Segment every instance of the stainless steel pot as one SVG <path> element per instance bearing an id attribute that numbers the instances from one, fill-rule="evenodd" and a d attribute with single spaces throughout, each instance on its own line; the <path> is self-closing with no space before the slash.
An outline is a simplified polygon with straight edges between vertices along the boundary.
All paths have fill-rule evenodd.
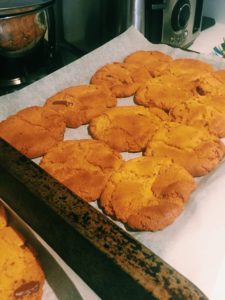
<path id="1" fill-rule="evenodd" d="M 24 55 L 33 49 L 44 37 L 48 28 L 48 23 L 46 9 L 48 7 L 55 1 L 53 0 L 47 0 L 37 1 L 33 0 L 19 1 L 5 0 L 7 1 L 1 1 L 0 8 L 0 55 L 7 57 L 20 57 Z"/>

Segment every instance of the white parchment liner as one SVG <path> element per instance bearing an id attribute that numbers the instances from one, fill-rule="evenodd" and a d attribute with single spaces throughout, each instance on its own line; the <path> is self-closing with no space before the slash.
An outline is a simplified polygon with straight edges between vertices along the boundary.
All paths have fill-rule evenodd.
<path id="1" fill-rule="evenodd" d="M 208 175 L 198 179 L 198 188 L 191 196 L 182 215 L 174 223 L 163 230 L 158 232 L 129 232 L 132 236 L 151 249 L 168 263 L 198 286 L 210 299 L 220 300 L 225 300 L 225 286 L 223 282 L 225 277 L 225 162 L 222 162 L 217 169 L 213 171 Z M 0 97 L 0 120 L 4 119 L 8 116 L 27 106 L 38 105 L 43 105 L 45 99 L 60 90 L 64 88 L 72 85 L 89 83 L 90 77 L 98 68 L 107 63 L 111 63 L 117 61 L 122 61 L 125 56 L 134 51 L 139 50 L 159 50 L 169 54 L 174 58 L 181 57 L 189 57 L 201 59 L 213 64 L 218 69 L 225 68 L 225 62 L 221 59 L 217 57 L 205 55 L 201 55 L 176 49 L 168 46 L 151 44 L 143 35 L 131 27 L 126 32 L 99 48 L 44 78 L 17 92 Z M 87 126 L 82 126 L 76 129 L 67 129 L 65 135 L 65 139 L 71 139 L 90 138 L 87 131 Z M 124 99 L 118 99 L 118 106 L 129 105 L 133 104 L 132 97 Z M 134 154 L 124 153 L 123 156 L 126 159 L 141 155 L 140 153 Z M 116 223 L 126 230 L 122 224 L 118 222 Z M 98 209 L 96 203 L 92 205 Z"/>

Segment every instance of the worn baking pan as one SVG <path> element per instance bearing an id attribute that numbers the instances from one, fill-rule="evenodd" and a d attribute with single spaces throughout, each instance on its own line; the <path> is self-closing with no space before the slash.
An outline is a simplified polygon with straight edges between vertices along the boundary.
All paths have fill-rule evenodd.
<path id="1" fill-rule="evenodd" d="M 51 177 L 37 165 L 17 151 L 0 138 L 0 194 L 12 209 L 42 237 L 63 259 L 102 299 L 208 299 L 205 295 L 193 284 L 161 259 L 150 250 L 134 239 L 127 233 L 90 205 L 80 199 Z"/>

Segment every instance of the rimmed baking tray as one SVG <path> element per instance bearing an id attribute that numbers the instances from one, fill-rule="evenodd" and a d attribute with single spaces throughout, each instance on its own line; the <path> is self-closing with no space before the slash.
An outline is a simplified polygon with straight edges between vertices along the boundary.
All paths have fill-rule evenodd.
<path id="1" fill-rule="evenodd" d="M 205 295 L 193 284 L 152 252 L 132 237 L 101 213 L 87 203 L 77 197 L 45 172 L 37 165 L 14 149 L 7 143 L 1 139 L 0 144 L 0 195 L 9 206 L 50 245 L 77 274 L 103 299 L 208 299 Z"/>

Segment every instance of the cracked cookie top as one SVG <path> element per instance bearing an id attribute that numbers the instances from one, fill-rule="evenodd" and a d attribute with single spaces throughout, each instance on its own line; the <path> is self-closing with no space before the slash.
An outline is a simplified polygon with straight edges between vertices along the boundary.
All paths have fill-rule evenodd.
<path id="1" fill-rule="evenodd" d="M 186 100 L 195 95 L 196 95 L 196 91 L 194 89 L 194 85 L 190 79 L 175 76 L 170 74 L 166 74 L 159 77 L 152 78 L 139 88 L 134 97 L 135 103 L 148 107 L 157 107 L 162 109 L 167 112 L 176 105 Z"/>
<path id="2" fill-rule="evenodd" d="M 49 149 L 64 138 L 65 126 L 64 118 L 58 113 L 50 108 L 46 107 L 33 106 L 24 109 L 18 112 L 14 115 L 9 117 L 5 120 L 0 123 L 0 137 L 7 141 L 10 144 L 29 158 L 33 158 L 41 156 Z"/>
<path id="3" fill-rule="evenodd" d="M 140 230 L 149 230 L 153 231 L 162 229 L 173 222 L 183 210 L 184 206 L 188 199 L 191 192 L 195 189 L 196 185 L 192 176 L 181 166 L 175 163 L 170 159 L 166 158 L 146 157 L 139 157 L 134 159 L 127 161 L 116 171 L 112 175 L 108 181 L 100 199 L 100 205 L 107 214 L 123 222 L 132 228 Z"/>
<path id="4" fill-rule="evenodd" d="M 69 140 L 61 142 L 50 150 L 43 158 L 40 163 L 41 167 L 80 197 L 87 201 L 93 201 L 98 199 L 109 177 L 113 171 L 119 168 L 123 161 L 119 153 L 111 148 L 103 142 L 94 140 Z"/>
<path id="5" fill-rule="evenodd" d="M 171 62 L 170 63 L 169 69 L 171 74 L 178 76 L 182 75 L 186 75 L 197 76 L 204 74 L 207 72 L 211 72 L 214 70 L 213 65 L 212 65 L 208 63 L 197 59 L 187 58 L 178 58 L 180 59 L 176 59 Z"/>
<path id="6" fill-rule="evenodd" d="M 214 168 L 216 167 L 220 160 L 224 157 L 225 151 L 225 147 L 218 137 L 209 133 L 208 129 L 190 126 L 173 122 L 164 122 L 164 124 L 151 136 L 145 151 L 145 156 L 162 157 L 171 158 L 175 162 L 180 164 L 194 176 L 201 176 L 205 175 Z"/>
<path id="7" fill-rule="evenodd" d="M 121 152 L 127 151 L 128 152 L 138 152 L 143 150 L 146 145 L 150 135 L 160 126 L 161 122 L 168 119 L 168 115 L 163 111 L 159 109 L 155 108 L 147 108 L 140 106 L 126 106 L 113 108 L 107 111 L 100 116 L 94 119 L 90 122 L 89 129 L 91 135 L 95 138 L 103 141 L 113 148 Z"/>
<path id="8" fill-rule="evenodd" d="M 106 87 L 94 85 L 78 85 L 76 86 L 69 87 L 57 93 L 51 97 L 46 100 L 45 106 L 49 107 L 55 110 L 61 114 L 65 118 L 66 126 L 73 128 L 79 127 L 80 125 L 89 123 L 91 119 L 99 115 L 109 108 L 116 106 L 117 102 L 115 97 L 112 94 L 110 90 Z"/>
<path id="9" fill-rule="evenodd" d="M 125 63 L 137 63 L 142 65 L 146 67 L 152 77 L 160 76 L 169 72 L 169 64 L 172 60 L 172 57 L 162 52 L 158 51 L 149 51 L 139 50 L 128 55 L 124 60 Z"/>
<path id="10" fill-rule="evenodd" d="M 117 98 L 128 97 L 133 95 L 142 84 L 152 77 L 151 76 L 147 69 L 143 66 L 139 64 L 132 64 L 115 62 L 115 63 L 105 65 L 96 71 L 93 75 L 90 82 L 94 84 L 100 85 L 108 87 Z"/>
<path id="11" fill-rule="evenodd" d="M 171 109 L 169 113 L 171 120 L 180 123 L 207 129 L 212 133 L 216 135 L 220 138 L 225 137 L 225 123 L 224 104 L 221 104 L 221 108 L 219 108 L 220 104 L 219 105 L 220 100 L 215 100 L 215 103 L 213 105 L 213 99 L 204 98 L 200 97 L 194 97 L 183 103 L 179 104 L 172 109 Z"/>

